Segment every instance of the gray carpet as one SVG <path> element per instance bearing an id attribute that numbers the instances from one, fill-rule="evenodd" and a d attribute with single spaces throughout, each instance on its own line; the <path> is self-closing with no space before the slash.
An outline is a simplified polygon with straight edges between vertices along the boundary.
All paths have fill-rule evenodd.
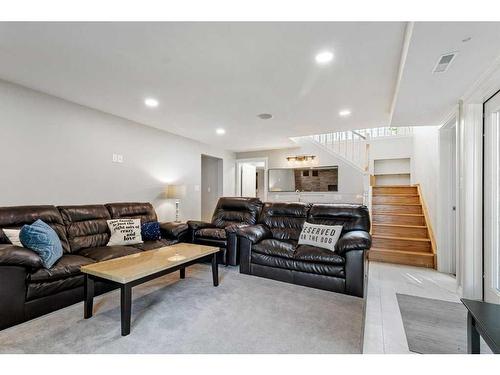
<path id="1" fill-rule="evenodd" d="M 179 279 L 178 273 L 171 274 L 134 288 L 131 330 L 131 334 L 123 338 L 120 334 L 120 323 L 119 292 L 115 291 L 96 298 L 94 304 L 94 318 L 83 320 L 83 302 L 0 332 L 0 353 L 361 353 L 362 347 L 363 301 L 355 297 L 239 274 L 238 269 L 220 267 L 220 286 L 213 288 L 209 264 L 188 267 L 184 281 Z"/>
<path id="2" fill-rule="evenodd" d="M 466 342 L 466 332 L 467 312 L 465 308 L 461 303 L 457 303 L 402 294 L 397 294 L 397 298 L 410 351 L 425 354 L 457 354 L 466 353 L 467 349 Z"/>

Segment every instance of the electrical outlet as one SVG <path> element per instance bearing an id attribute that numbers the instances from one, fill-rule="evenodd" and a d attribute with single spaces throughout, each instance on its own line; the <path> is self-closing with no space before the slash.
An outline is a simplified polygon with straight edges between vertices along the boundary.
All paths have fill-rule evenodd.
<path id="1" fill-rule="evenodd" d="M 116 154 L 112 154 L 112 162 L 116 163 L 118 158 L 118 155 Z"/>
<path id="2" fill-rule="evenodd" d="M 117 162 L 119 163 L 123 163 L 124 160 L 123 155 L 119 154 L 117 156 Z"/>

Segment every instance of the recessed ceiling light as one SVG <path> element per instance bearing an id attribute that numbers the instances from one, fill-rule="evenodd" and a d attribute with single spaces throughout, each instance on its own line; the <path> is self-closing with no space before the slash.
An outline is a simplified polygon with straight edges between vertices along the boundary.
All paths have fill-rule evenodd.
<path id="1" fill-rule="evenodd" d="M 339 116 L 343 117 L 347 117 L 351 115 L 351 111 L 347 109 L 346 109 L 339 111 Z"/>
<path id="2" fill-rule="evenodd" d="M 221 128 L 217 128 L 219 129 L 216 129 L 216 134 L 220 135 L 224 135 L 226 133 L 225 129 Z"/>
<path id="3" fill-rule="evenodd" d="M 152 108 L 157 107 L 158 107 L 159 103 L 158 100 L 157 100 L 153 98 L 146 98 L 144 101 L 145 105 Z"/>
<path id="4" fill-rule="evenodd" d="M 315 59 L 316 62 L 321 65 L 326 64 L 332 61 L 333 59 L 333 53 L 329 51 L 323 51 L 316 54 Z"/>
<path id="5" fill-rule="evenodd" d="M 258 114 L 257 117 L 263 120 L 273 119 L 273 115 L 268 113 L 260 113 L 262 114 Z"/>

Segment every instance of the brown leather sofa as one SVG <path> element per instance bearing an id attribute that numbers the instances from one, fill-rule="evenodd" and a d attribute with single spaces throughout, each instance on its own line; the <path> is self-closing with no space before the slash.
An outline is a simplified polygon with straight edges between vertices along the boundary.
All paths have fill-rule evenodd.
<path id="1" fill-rule="evenodd" d="M 50 206 L 34 206 L 0 207 L 0 228 L 19 228 L 40 219 L 52 227 L 60 238 L 64 252 L 62 257 L 49 269 L 43 268 L 39 256 L 31 250 L 11 245 L 0 229 L 0 330 L 11 326 L 73 304 L 83 300 L 83 276 L 80 271 L 80 266 L 161 247 L 180 242 L 186 242 L 188 238 L 188 229 L 186 224 L 161 223 L 162 239 L 157 241 L 147 241 L 141 244 L 129 246 L 106 246 L 110 236 L 106 220 L 118 218 L 140 218 L 142 223 L 157 220 L 157 214 L 150 203 L 112 203 L 104 205 Z M 108 285 L 96 283 L 96 294 L 101 294 L 111 289 Z"/>

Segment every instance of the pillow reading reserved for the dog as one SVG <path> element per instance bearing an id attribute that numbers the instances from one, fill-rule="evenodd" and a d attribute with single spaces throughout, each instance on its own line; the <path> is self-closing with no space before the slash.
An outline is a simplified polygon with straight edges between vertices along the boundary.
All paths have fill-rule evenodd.
<path id="1" fill-rule="evenodd" d="M 303 228 L 300 235 L 298 244 L 309 245 L 327 249 L 335 252 L 335 246 L 341 234 L 342 230 L 342 225 L 338 225 L 332 226 L 327 225 L 313 224 L 307 222 L 303 224 Z"/>
<path id="2" fill-rule="evenodd" d="M 129 245 L 142 243 L 141 230 L 141 223 L 140 219 L 114 219 L 112 220 L 107 220 L 107 224 L 110 230 L 111 236 L 107 245 L 107 246 L 120 245 Z"/>

